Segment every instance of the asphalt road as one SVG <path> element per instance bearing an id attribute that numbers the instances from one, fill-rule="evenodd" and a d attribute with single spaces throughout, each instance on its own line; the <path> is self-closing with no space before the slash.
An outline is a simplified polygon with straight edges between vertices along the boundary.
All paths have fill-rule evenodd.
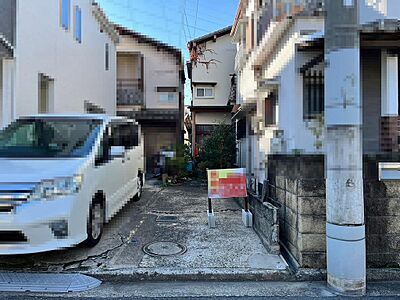
<path id="1" fill-rule="evenodd" d="M 204 186 L 191 184 L 178 187 L 163 188 L 153 185 L 147 187 L 140 202 L 130 202 L 105 228 L 104 235 L 99 245 L 91 249 L 78 247 L 41 254 L 6 257 L 0 257 L 0 271 L 10 270 L 17 271 L 86 272 L 91 271 L 95 273 L 110 270 L 140 272 L 146 277 L 153 270 L 167 274 L 166 281 L 131 281 L 125 277 L 114 276 L 112 281 L 104 280 L 100 287 L 86 292 L 62 294 L 0 293 L 0 299 L 151 299 L 308 299 L 313 298 L 332 299 L 348 299 L 336 295 L 327 289 L 324 282 L 295 282 L 261 281 L 266 272 L 271 270 L 273 274 L 283 274 L 287 271 L 278 257 L 268 255 L 257 236 L 251 228 L 245 228 L 241 222 L 241 211 L 237 204 L 232 201 L 218 201 L 213 205 L 217 215 L 217 229 L 208 230 L 206 212 L 206 190 Z M 141 248 L 149 242 L 164 240 L 180 242 L 187 247 L 187 252 L 181 255 L 169 257 L 155 257 L 146 255 Z M 368 286 L 368 296 L 364 299 L 400 299 L 400 282 L 377 283 L 371 282 Z M 184 273 L 189 272 L 186 276 L 210 274 L 214 278 L 210 281 L 197 281 L 185 282 L 170 276 L 177 270 Z M 228 280 L 218 281 L 214 275 L 224 275 L 227 271 L 235 283 Z M 160 216 L 175 217 L 171 222 L 157 222 Z M 253 276 L 247 280 L 243 279 L 248 272 Z"/>
<path id="2" fill-rule="evenodd" d="M 270 276 L 288 276 L 287 265 L 278 255 L 269 255 L 254 230 L 243 225 L 241 218 L 241 209 L 236 202 L 230 199 L 215 201 L 213 205 L 217 220 L 217 228 L 209 229 L 207 223 L 207 187 L 198 182 L 193 182 L 165 188 L 151 182 L 146 185 L 142 198 L 139 202 L 130 202 L 107 224 L 102 238 L 99 244 L 93 248 L 78 247 L 38 254 L 0 257 L 0 272 L 8 270 L 16 271 L 79 272 L 95 275 L 121 275 L 131 274 L 136 280 L 149 279 L 149 274 L 157 274 L 156 280 L 191 280 L 196 276 L 197 280 L 208 280 L 207 275 L 220 276 L 216 279 L 233 280 L 244 279 L 248 277 L 260 279 L 271 279 Z M 156 249 L 162 252 L 166 243 L 173 244 L 172 249 L 164 249 L 167 253 L 175 247 L 182 247 L 183 253 L 169 256 L 146 254 L 143 247 L 153 243 L 162 244 Z"/>
<path id="3" fill-rule="evenodd" d="M 380 283 L 370 283 L 367 297 L 345 297 L 336 295 L 327 289 L 324 282 L 138 282 L 132 283 L 104 282 L 99 288 L 82 293 L 72 294 L 26 294 L 0 293 L 0 299 L 98 299 L 310 299 L 314 298 L 325 299 L 400 299 L 400 282 Z"/>

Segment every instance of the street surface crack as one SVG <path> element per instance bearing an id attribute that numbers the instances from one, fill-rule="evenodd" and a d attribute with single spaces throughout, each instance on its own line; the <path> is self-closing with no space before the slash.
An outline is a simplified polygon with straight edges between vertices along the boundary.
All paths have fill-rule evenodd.
<path id="1" fill-rule="evenodd" d="M 86 262 L 91 260 L 95 261 L 96 259 L 100 259 L 104 260 L 107 259 L 109 253 L 119 248 L 125 244 L 125 242 L 122 236 L 118 233 L 119 238 L 120 236 L 121 243 L 96 255 L 91 255 L 83 259 L 79 260 L 72 261 L 62 265 L 63 270 L 67 270 L 68 266 L 78 265 L 73 269 L 78 269 L 82 267 L 82 264 Z M 101 266 L 103 262 L 97 262 L 97 267 Z"/>

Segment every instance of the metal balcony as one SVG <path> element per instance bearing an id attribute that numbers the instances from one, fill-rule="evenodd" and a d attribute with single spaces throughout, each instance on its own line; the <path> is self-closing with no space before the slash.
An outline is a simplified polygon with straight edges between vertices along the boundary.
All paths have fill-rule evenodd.
<path id="1" fill-rule="evenodd" d="M 117 79 L 117 105 L 144 105 L 144 92 L 142 79 Z"/>

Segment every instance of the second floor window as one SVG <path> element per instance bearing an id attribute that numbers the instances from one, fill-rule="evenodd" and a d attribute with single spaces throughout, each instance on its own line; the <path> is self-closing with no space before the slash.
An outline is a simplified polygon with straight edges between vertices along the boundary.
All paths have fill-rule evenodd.
<path id="1" fill-rule="evenodd" d="M 201 87 L 197 88 L 196 89 L 196 97 L 199 98 L 214 98 L 214 88 L 210 87 Z"/>
<path id="2" fill-rule="evenodd" d="M 313 119 L 317 117 L 324 112 L 324 76 L 322 71 L 314 71 L 308 70 L 303 75 L 303 119 Z"/>
<path id="3" fill-rule="evenodd" d="M 110 53 L 109 49 L 109 45 L 107 42 L 105 45 L 105 70 L 108 71 L 110 66 L 109 65 L 110 54 L 109 51 Z"/>
<path id="4" fill-rule="evenodd" d="M 277 101 L 276 93 L 271 93 L 268 98 L 265 99 L 265 126 L 271 125 L 275 125 L 276 123 L 276 109 Z"/>
<path id="5" fill-rule="evenodd" d="M 161 93 L 159 98 L 161 103 L 175 103 L 177 101 L 177 97 L 176 93 L 170 92 L 166 92 L 168 93 Z"/>
<path id="6" fill-rule="evenodd" d="M 75 6 L 75 33 L 74 35 L 76 40 L 80 43 L 82 42 L 82 15 L 81 8 L 77 6 Z"/>
<path id="7" fill-rule="evenodd" d="M 61 26 L 66 30 L 68 30 L 70 27 L 70 0 L 61 0 Z"/>

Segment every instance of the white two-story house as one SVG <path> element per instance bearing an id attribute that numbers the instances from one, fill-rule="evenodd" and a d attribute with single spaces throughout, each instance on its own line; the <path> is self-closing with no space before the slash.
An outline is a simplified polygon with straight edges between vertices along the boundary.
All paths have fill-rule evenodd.
<path id="1" fill-rule="evenodd" d="M 325 96 L 329 66 L 349 63 L 345 56 L 338 56 L 338 62 L 332 62 L 325 54 L 325 14 L 325 6 L 330 0 L 241 0 L 231 34 L 238 51 L 235 63 L 238 80 L 238 103 L 240 107 L 232 119 L 237 123 L 238 161 L 258 183 L 253 192 L 254 197 L 250 204 L 254 213 L 260 208 L 259 202 L 269 201 L 278 207 L 280 247 L 287 259 L 297 266 L 319 268 L 326 266 L 326 226 L 325 154 L 327 150 L 324 135 L 328 117 L 333 118 L 326 111 L 332 108 Z M 334 103 L 350 113 L 354 95 L 345 93 L 345 88 L 350 85 L 355 86 L 360 96 L 361 106 L 364 196 L 367 233 L 367 265 L 372 266 L 399 265 L 398 249 L 389 243 L 400 236 L 400 230 L 393 225 L 396 216 L 400 214 L 399 209 L 391 206 L 397 201 L 400 180 L 385 181 L 380 178 L 380 162 L 400 162 L 399 97 L 400 9 L 399 0 L 376 0 L 336 1 L 357 6 L 359 45 L 359 72 L 348 77 L 347 81 L 335 83 L 335 87 L 341 87 L 341 93 Z M 259 224 L 255 213 L 255 226 Z M 267 231 L 266 226 L 259 231 Z"/>
<path id="2" fill-rule="evenodd" d="M 117 34 L 98 5 L 92 0 L 1 0 L 0 5 L 0 125 L 5 126 L 17 117 L 21 115 L 40 113 L 68 113 L 105 112 L 109 114 L 115 114 L 116 110 L 116 50 Z"/>
<path id="3" fill-rule="evenodd" d="M 214 126 L 224 123 L 231 124 L 231 114 L 232 108 L 235 103 L 236 93 L 236 77 L 234 69 L 236 51 L 236 47 L 232 44 L 230 36 L 231 27 L 229 27 L 213 32 L 189 42 L 192 46 L 193 51 L 197 51 L 200 55 L 198 61 L 190 61 L 187 65 L 189 77 L 191 81 L 192 101 L 190 106 L 192 125 L 192 153 L 196 156 L 206 136 L 210 135 Z M 192 57 L 197 55 L 192 53 Z"/>

